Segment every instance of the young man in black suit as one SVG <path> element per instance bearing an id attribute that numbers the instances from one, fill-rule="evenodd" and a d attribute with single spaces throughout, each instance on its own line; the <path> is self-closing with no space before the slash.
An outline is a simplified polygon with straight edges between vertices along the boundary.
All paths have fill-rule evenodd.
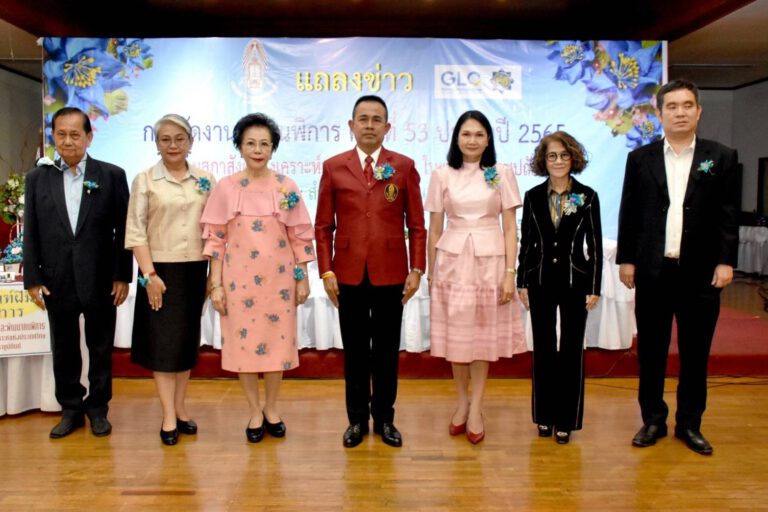
<path id="1" fill-rule="evenodd" d="M 632 441 L 634 446 L 647 448 L 666 435 L 668 408 L 663 398 L 664 383 L 673 316 L 677 320 L 680 362 L 675 433 L 693 451 L 706 455 L 712 454 L 712 447 L 700 432 L 701 418 L 706 407 L 708 357 L 720 307 L 720 291 L 732 281 L 738 250 L 737 151 L 716 142 L 697 138 L 696 131 L 702 110 L 697 85 L 683 80 L 676 80 L 661 87 L 657 94 L 657 115 L 661 119 L 665 138 L 635 150 L 628 155 L 619 218 L 617 262 L 620 266 L 620 279 L 629 288 L 636 288 L 636 310 L 640 372 L 639 400 L 644 424 Z"/>
<path id="2" fill-rule="evenodd" d="M 63 410 L 61 421 L 50 432 L 50 438 L 61 438 L 84 425 L 84 415 L 88 415 L 94 436 L 107 436 L 111 431 L 111 425 L 107 419 L 108 403 L 111 398 L 111 355 L 115 330 L 116 309 L 126 298 L 132 271 L 132 254 L 123 247 L 129 191 L 125 173 L 120 167 L 88 157 L 86 151 L 93 138 L 89 117 L 79 109 L 67 107 L 55 112 L 52 122 L 54 143 L 61 160 L 36 167 L 26 177 L 25 198 L 24 261 L 24 285 L 35 304 L 48 311 L 51 331 L 56 397 Z M 89 396 L 80 382 L 81 366 L 79 317 L 83 313 L 85 320 L 85 338 L 89 353 Z"/>

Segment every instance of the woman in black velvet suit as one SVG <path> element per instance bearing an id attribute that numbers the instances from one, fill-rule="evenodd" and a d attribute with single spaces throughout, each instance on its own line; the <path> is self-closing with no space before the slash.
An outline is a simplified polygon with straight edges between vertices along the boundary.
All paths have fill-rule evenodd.
<path id="1" fill-rule="evenodd" d="M 525 194 L 521 230 L 521 244 L 517 282 L 521 302 L 530 309 L 534 346 L 533 363 L 532 412 L 540 437 L 551 436 L 554 428 L 556 442 L 563 444 L 569 442 L 571 430 L 580 430 L 582 425 L 584 397 L 584 372 L 583 349 L 587 313 L 596 306 L 600 293 L 602 265 L 602 238 L 598 197 L 595 191 L 574 179 L 571 175 L 582 172 L 588 163 L 583 146 L 566 132 L 558 131 L 543 138 L 536 149 L 533 162 L 533 172 L 548 179 Z M 558 347 L 556 324 L 558 306 L 560 311 L 560 342 Z"/>

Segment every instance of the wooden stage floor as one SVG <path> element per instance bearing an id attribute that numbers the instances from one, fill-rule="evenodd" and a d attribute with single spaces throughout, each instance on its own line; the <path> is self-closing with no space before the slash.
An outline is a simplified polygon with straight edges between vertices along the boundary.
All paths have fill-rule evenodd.
<path id="1" fill-rule="evenodd" d="M 590 379 L 587 383 L 585 430 L 573 434 L 571 444 L 560 447 L 552 439 L 538 438 L 530 419 L 530 382 L 525 379 L 496 379 L 489 381 L 485 406 L 487 438 L 475 447 L 463 437 L 451 438 L 446 429 L 453 410 L 453 383 L 449 380 L 401 380 L 396 422 L 404 437 L 403 449 L 390 448 L 373 436 L 354 449 L 343 449 L 340 436 L 346 426 L 342 380 L 286 380 L 281 393 L 281 410 L 288 427 L 287 437 L 250 445 L 245 441 L 246 404 L 238 383 L 233 380 L 196 380 L 190 384 L 188 408 L 201 427 L 198 437 L 183 437 L 175 448 L 159 444 L 160 410 L 151 379 L 116 379 L 110 417 L 115 429 L 109 438 L 96 438 L 85 428 L 57 442 L 47 438 L 59 415 L 36 412 L 0 418 L 0 510 L 5 511 L 210 511 L 380 511 L 649 510 L 692 511 L 765 510 L 768 500 L 767 381 L 750 378 L 711 378 L 708 409 L 702 429 L 716 449 L 712 458 L 696 455 L 671 436 L 654 447 L 638 450 L 629 444 L 640 423 L 636 399 L 637 379 Z M 667 398 L 673 411 L 675 380 L 667 381 Z"/>

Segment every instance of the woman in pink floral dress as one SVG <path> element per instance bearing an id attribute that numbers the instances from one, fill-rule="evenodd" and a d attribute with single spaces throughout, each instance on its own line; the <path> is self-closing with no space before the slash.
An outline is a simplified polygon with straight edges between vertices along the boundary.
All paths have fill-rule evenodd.
<path id="1" fill-rule="evenodd" d="M 448 156 L 448 166 L 436 170 L 431 177 L 425 208 L 430 212 L 428 248 L 430 295 L 431 354 L 451 361 L 457 391 L 458 405 L 449 427 L 450 435 L 457 435 L 466 432 L 469 441 L 476 444 L 484 438 L 485 432 L 482 414 L 482 401 L 490 362 L 525 351 L 520 304 L 515 293 L 515 272 L 517 253 L 517 229 L 515 213 L 521 202 L 515 178 L 508 166 L 497 165 L 492 129 L 485 115 L 478 111 L 468 111 L 460 117 L 454 129 Z"/>
<path id="2" fill-rule="evenodd" d="M 275 437 L 284 437 L 286 429 L 277 410 L 277 395 L 283 371 L 298 367 L 296 309 L 310 295 L 305 263 L 315 259 L 312 243 L 313 229 L 310 218 L 297 186 L 292 180 L 271 170 L 267 165 L 280 142 L 280 131 L 274 121 L 263 114 L 251 114 L 239 120 L 233 131 L 233 141 L 245 161 L 246 169 L 223 179 L 213 191 L 202 217 L 206 242 L 204 253 L 211 258 L 211 301 L 221 316 L 222 346 L 222 368 L 237 373 L 250 407 L 250 419 L 245 433 L 249 442 L 260 442 L 265 431 Z M 265 401 L 260 402 L 257 373 L 262 373 L 265 385 Z"/>

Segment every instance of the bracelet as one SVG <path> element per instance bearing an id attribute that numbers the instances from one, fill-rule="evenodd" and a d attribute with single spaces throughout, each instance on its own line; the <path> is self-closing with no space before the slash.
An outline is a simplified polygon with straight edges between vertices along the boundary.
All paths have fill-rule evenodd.
<path id="1" fill-rule="evenodd" d="M 155 272 L 154 270 L 150 272 L 143 275 L 144 276 L 137 277 L 137 281 L 140 286 L 145 287 L 151 282 L 151 277 L 157 275 L 156 270 Z"/>
<path id="2" fill-rule="evenodd" d="M 327 277 L 335 277 L 335 273 L 333 271 L 329 271 L 324 273 L 320 276 L 322 278 L 320 279 L 325 279 Z"/>
<path id="3" fill-rule="evenodd" d="M 296 266 L 294 269 L 293 276 L 295 280 L 300 281 L 306 278 L 306 273 L 302 267 Z"/>
<path id="4" fill-rule="evenodd" d="M 424 271 L 420 269 L 416 268 L 412 268 L 411 270 L 412 272 L 416 272 L 419 276 L 423 276 L 424 275 Z"/>
<path id="5" fill-rule="evenodd" d="M 506 268 L 506 273 L 509 273 L 515 275 L 517 273 L 516 269 L 512 268 Z"/>

